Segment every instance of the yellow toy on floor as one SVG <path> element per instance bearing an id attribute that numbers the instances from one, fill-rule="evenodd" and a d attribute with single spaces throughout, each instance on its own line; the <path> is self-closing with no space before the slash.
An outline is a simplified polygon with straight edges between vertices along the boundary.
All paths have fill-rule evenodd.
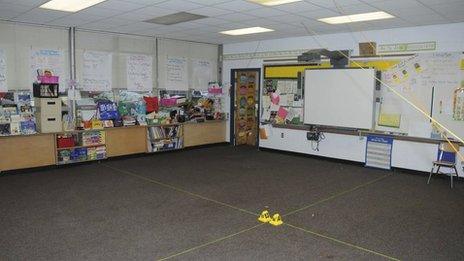
<path id="1" fill-rule="evenodd" d="M 272 219 L 271 217 L 268 210 L 264 210 L 259 217 L 258 220 L 263 223 L 269 223 L 274 226 L 279 226 L 283 224 L 282 218 L 281 218 L 280 214 L 277 213 L 272 216 Z"/>
<path id="2" fill-rule="evenodd" d="M 262 211 L 262 212 L 258 219 L 259 221 L 264 223 L 268 223 L 271 219 L 269 212 L 266 210 Z"/>
<path id="3" fill-rule="evenodd" d="M 280 214 L 277 213 L 273 215 L 272 220 L 269 221 L 270 224 L 274 226 L 279 226 L 283 224 L 282 218 L 281 218 Z"/>

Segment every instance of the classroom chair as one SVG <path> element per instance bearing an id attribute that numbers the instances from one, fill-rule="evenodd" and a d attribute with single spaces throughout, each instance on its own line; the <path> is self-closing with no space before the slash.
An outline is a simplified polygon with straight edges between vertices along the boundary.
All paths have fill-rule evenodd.
<path id="1" fill-rule="evenodd" d="M 429 185 L 431 178 L 433 174 L 446 174 L 444 173 L 440 173 L 440 169 L 443 168 L 453 169 L 454 173 L 449 173 L 450 179 L 450 185 L 453 189 L 453 175 L 455 174 L 458 178 L 458 172 L 456 166 L 456 152 L 455 148 L 459 150 L 459 144 L 454 143 L 443 142 L 439 144 L 438 156 L 437 161 L 434 161 L 427 183 Z M 438 167 L 436 171 L 435 170 L 436 167 Z"/>

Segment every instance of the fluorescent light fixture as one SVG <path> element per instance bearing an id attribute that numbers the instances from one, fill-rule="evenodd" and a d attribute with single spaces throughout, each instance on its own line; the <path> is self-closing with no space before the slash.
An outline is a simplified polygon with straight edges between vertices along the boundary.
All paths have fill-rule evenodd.
<path id="1" fill-rule="evenodd" d="M 268 6 L 274 6 L 291 3 L 295 2 L 299 2 L 303 0 L 250 0 L 248 1 L 263 5 Z"/>
<path id="2" fill-rule="evenodd" d="M 244 28 L 232 30 L 224 31 L 219 32 L 222 34 L 237 36 L 238 35 L 243 35 L 261 33 L 274 31 L 275 30 L 261 27 L 251 27 L 249 28 Z"/>
<path id="3" fill-rule="evenodd" d="M 77 12 L 105 1 L 107 0 L 52 0 L 40 6 L 40 8 L 54 10 L 58 11 L 73 12 Z"/>
<path id="4" fill-rule="evenodd" d="M 382 11 L 378 11 L 380 12 L 375 12 L 356 14 L 352 15 L 340 16 L 326 18 L 318 19 L 318 21 L 324 22 L 330 24 L 340 24 L 356 22 L 367 21 L 385 19 L 394 18 L 394 16 Z"/>

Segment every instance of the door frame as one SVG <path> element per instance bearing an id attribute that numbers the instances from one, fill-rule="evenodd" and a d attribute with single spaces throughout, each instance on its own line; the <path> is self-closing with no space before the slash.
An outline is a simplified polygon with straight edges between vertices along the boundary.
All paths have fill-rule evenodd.
<path id="1" fill-rule="evenodd" d="M 258 87 L 257 94 L 257 101 L 258 107 L 257 105 L 256 134 L 256 147 L 259 148 L 259 131 L 260 121 L 261 99 L 261 90 L 262 86 L 261 72 L 261 68 L 238 68 L 236 69 L 231 69 L 230 78 L 231 79 L 230 96 L 230 144 L 234 146 L 236 145 L 235 130 L 235 96 L 236 92 L 235 85 L 236 84 L 235 73 L 251 71 L 255 71 L 258 75 L 256 83 Z"/>

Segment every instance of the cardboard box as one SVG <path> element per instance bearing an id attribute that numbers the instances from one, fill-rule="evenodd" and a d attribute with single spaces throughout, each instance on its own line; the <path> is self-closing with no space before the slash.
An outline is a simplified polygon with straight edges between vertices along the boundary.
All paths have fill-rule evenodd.
<path id="1" fill-rule="evenodd" d="M 377 54 L 376 51 L 376 43 L 374 42 L 365 42 L 363 43 L 359 43 L 359 55 L 362 56 L 374 56 Z"/>

